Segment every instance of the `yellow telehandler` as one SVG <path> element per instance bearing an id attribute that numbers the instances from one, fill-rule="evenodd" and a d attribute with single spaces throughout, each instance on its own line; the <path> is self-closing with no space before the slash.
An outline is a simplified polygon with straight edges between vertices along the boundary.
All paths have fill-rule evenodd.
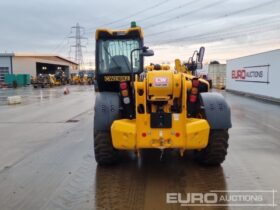
<path id="1" fill-rule="evenodd" d="M 123 30 L 97 29 L 96 34 L 96 79 L 97 83 L 94 122 L 94 140 L 95 160 L 101 165 L 117 163 L 119 150 L 128 150 L 138 152 L 143 149 L 148 149 L 152 148 L 161 150 L 162 152 L 166 149 L 177 149 L 183 157 L 185 150 L 194 150 L 195 158 L 198 162 L 207 165 L 219 165 L 225 160 L 228 146 L 228 130 L 231 126 L 230 108 L 221 94 L 208 92 L 210 84 L 205 80 L 194 76 L 193 72 L 202 66 L 205 47 L 201 47 L 199 51 L 195 51 L 188 63 L 183 67 L 179 62 L 175 70 L 155 69 L 148 71 L 144 71 L 144 57 L 154 55 L 153 51 L 144 46 L 142 29 L 133 23 L 131 28 Z"/>

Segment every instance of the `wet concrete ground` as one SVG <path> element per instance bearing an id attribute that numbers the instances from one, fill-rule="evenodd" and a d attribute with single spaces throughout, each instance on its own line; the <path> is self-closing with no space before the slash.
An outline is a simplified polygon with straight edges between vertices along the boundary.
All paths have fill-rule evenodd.
<path id="1" fill-rule="evenodd" d="M 169 151 L 164 154 L 163 160 L 159 161 L 159 151 L 145 151 L 139 160 L 133 153 L 123 153 L 119 164 L 112 167 L 101 168 L 96 165 L 92 147 L 94 90 L 88 86 L 79 87 L 71 86 L 69 95 L 63 95 L 62 88 L 42 89 L 34 90 L 30 88 L 18 90 L 17 94 L 25 95 L 23 104 L 11 106 L 1 103 L 0 112 L 0 210 L 12 209 L 23 210 L 68 209 L 72 210 L 83 209 L 134 209 L 232 209 L 279 209 L 280 191 L 280 106 L 259 101 L 227 93 L 223 93 L 232 108 L 232 115 L 233 127 L 230 131 L 229 149 L 226 161 L 218 168 L 198 166 L 193 160 L 191 152 L 181 159 L 176 151 Z M 181 193 L 185 195 L 198 192 L 207 193 L 212 190 L 230 191 L 235 190 L 242 191 L 246 190 L 269 191 L 278 190 L 275 196 L 276 207 L 232 207 L 228 206 L 214 207 L 182 207 L 177 203 L 166 204 L 166 193 Z M 7 94 L 14 95 L 1 89 L 0 93 L 2 98 Z M 231 195 L 236 192 L 221 192 L 226 195 Z M 237 204 L 230 200 L 226 205 Z M 268 197 L 267 204 L 271 201 Z"/>

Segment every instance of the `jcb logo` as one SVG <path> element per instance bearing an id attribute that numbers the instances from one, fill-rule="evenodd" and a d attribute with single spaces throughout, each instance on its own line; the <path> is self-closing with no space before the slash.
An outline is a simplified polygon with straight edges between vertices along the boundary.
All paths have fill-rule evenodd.
<path id="1" fill-rule="evenodd" d="M 154 80 L 154 86 L 161 87 L 166 87 L 168 84 L 168 78 L 166 77 L 156 77 Z"/>

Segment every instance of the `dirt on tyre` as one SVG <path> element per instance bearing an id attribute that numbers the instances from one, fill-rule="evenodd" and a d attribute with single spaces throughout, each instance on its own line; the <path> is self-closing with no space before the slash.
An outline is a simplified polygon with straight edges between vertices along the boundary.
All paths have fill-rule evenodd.
<path id="1" fill-rule="evenodd" d="M 118 156 L 118 151 L 113 147 L 110 133 L 104 132 L 97 132 L 97 133 L 94 138 L 94 144 L 95 158 L 98 164 L 101 165 L 111 165 L 117 162 Z"/>
<path id="2" fill-rule="evenodd" d="M 229 135 L 227 130 L 211 130 L 209 136 L 209 140 L 208 144 L 206 148 L 198 151 L 195 151 L 195 160 L 199 163 L 203 165 L 210 166 L 218 166 L 224 161 L 227 154 L 228 143 Z"/>

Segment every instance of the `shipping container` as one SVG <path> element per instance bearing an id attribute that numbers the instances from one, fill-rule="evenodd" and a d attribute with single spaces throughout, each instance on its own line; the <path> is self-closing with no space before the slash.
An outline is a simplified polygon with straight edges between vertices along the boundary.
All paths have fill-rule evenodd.
<path id="1" fill-rule="evenodd" d="M 280 81 L 279 83 L 280 75 L 280 49 L 261 53 L 233 59 L 227 61 L 227 89 L 230 90 L 262 97 L 267 98 L 274 100 L 275 98 L 278 102 L 280 99 Z"/>
<path id="2" fill-rule="evenodd" d="M 12 86 L 14 81 L 16 81 L 16 75 L 14 74 L 5 74 L 4 77 L 4 84 L 5 82 L 8 86 Z"/>
<path id="3" fill-rule="evenodd" d="M 31 82 L 31 78 L 30 74 L 5 74 L 4 78 L 4 82 L 10 87 L 12 87 L 16 81 L 16 85 L 20 87 L 23 86 L 31 85 L 30 84 Z"/>
<path id="4" fill-rule="evenodd" d="M 23 74 L 17 74 L 16 77 L 17 85 L 20 86 L 26 86 L 25 81 L 25 75 Z"/>

